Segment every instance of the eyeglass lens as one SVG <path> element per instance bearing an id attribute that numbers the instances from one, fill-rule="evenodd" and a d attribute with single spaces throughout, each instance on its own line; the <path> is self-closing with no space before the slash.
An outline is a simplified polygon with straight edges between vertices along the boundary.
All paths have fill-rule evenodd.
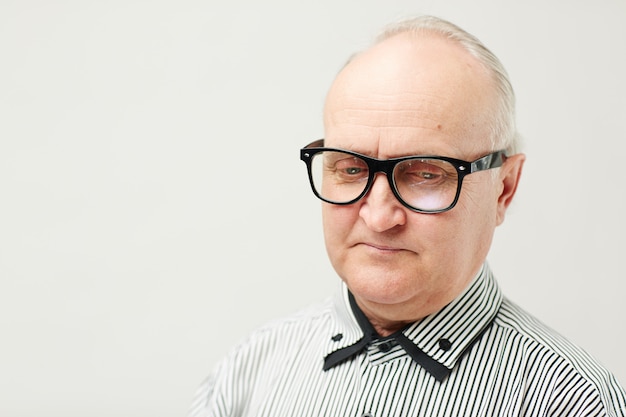
<path id="1" fill-rule="evenodd" d="M 432 158 L 415 158 L 402 161 L 396 165 L 393 172 L 393 183 L 398 194 L 404 202 L 415 209 L 428 211 L 447 209 L 454 201 L 458 186 L 458 172 L 452 164 L 443 160 Z M 366 189 L 370 175 L 367 162 L 361 158 L 350 154 L 338 151 L 324 151 L 314 155 L 311 165 L 312 181 L 316 191 L 322 198 L 330 202 L 342 204 L 351 202 L 359 197 Z"/>

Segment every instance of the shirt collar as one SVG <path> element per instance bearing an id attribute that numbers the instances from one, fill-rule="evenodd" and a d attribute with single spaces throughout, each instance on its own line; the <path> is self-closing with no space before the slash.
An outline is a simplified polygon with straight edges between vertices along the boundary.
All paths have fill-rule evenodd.
<path id="1" fill-rule="evenodd" d="M 502 302 L 502 294 L 486 262 L 478 274 L 458 297 L 439 311 L 405 327 L 401 333 L 416 347 L 415 351 L 428 355 L 427 361 L 435 361 L 439 372 L 424 367 L 441 381 L 446 376 L 462 356 L 489 326 L 495 317 Z M 350 304 L 348 288 L 342 282 L 342 287 L 334 299 L 334 309 L 336 320 L 330 335 L 326 355 L 355 343 L 362 339 L 364 335 Z"/>

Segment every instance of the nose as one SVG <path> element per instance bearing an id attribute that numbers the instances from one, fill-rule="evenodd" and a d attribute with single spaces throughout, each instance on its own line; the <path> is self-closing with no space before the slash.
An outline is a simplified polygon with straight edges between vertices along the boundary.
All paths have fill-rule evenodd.
<path id="1" fill-rule="evenodd" d="M 383 232 L 406 223 L 406 209 L 397 199 L 393 193 L 385 174 L 379 173 L 375 178 L 371 187 L 366 196 L 363 197 L 359 213 L 360 216 L 371 230 L 378 232 Z"/>

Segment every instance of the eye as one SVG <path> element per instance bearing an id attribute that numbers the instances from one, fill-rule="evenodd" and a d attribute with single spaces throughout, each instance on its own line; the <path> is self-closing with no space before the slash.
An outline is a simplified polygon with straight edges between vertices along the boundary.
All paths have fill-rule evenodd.
<path id="1" fill-rule="evenodd" d="M 428 181 L 435 181 L 443 177 L 445 173 L 442 169 L 432 164 L 418 161 L 409 163 L 402 172 L 404 176 L 411 177 L 417 181 L 421 180 Z"/>
<path id="2" fill-rule="evenodd" d="M 426 180 L 434 180 L 440 177 L 441 175 L 437 173 L 426 171 L 417 171 L 410 174 L 414 175 L 414 176 L 422 178 Z"/>
<path id="3" fill-rule="evenodd" d="M 411 160 L 404 163 L 397 167 L 396 172 L 396 180 L 411 186 L 437 186 L 452 181 L 456 181 L 456 175 L 453 166 L 446 162 L 441 160 L 420 159 L 416 160 Z"/>
<path id="4" fill-rule="evenodd" d="M 345 181 L 352 181 L 367 177 L 368 173 L 368 166 L 362 159 L 350 156 L 335 160 L 333 166 L 333 170 L 338 177 Z"/>
<path id="5" fill-rule="evenodd" d="M 354 175 L 359 174 L 362 170 L 362 168 L 358 167 L 350 167 L 342 169 L 344 172 L 349 175 Z"/>

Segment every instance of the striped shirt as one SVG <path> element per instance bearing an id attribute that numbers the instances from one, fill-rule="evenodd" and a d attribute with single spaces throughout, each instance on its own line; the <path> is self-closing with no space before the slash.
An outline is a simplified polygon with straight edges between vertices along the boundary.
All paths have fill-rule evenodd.
<path id="1" fill-rule="evenodd" d="M 335 297 L 320 305 L 301 312 L 291 317 L 273 322 L 256 331 L 226 357 L 199 389 L 190 412 L 191 417 L 254 416 L 290 417 L 313 416 L 335 417 L 387 416 L 626 416 L 626 393 L 613 376 L 588 354 L 537 320 L 503 296 L 487 265 L 482 270 L 463 293 L 440 311 L 406 327 L 400 333 L 415 346 L 406 346 L 420 355 L 411 354 L 394 338 L 390 337 L 368 341 L 360 351 L 324 370 L 325 357 L 363 340 L 364 333 L 358 320 L 360 312 L 351 308 L 349 292 L 344 284 Z M 439 373 L 421 363 L 420 354 L 428 362 L 435 363 Z"/>

